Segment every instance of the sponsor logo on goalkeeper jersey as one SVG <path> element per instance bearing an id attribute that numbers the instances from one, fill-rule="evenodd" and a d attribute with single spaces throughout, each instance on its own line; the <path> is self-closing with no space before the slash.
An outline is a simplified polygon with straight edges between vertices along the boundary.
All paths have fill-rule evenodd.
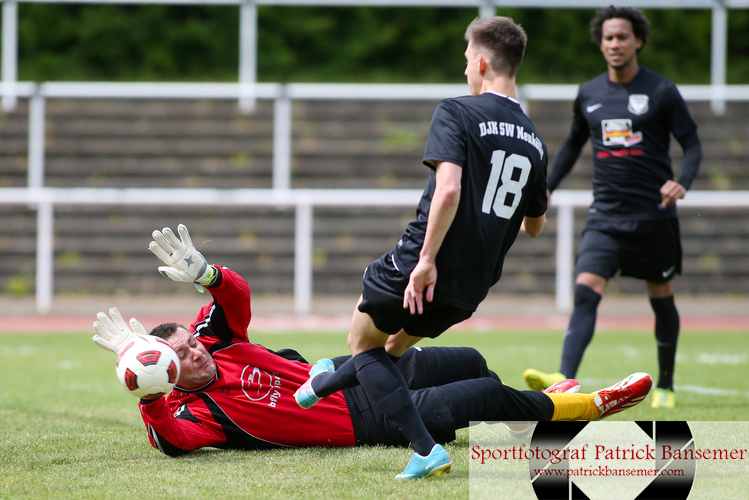
<path id="1" fill-rule="evenodd" d="M 269 372 L 247 364 L 241 374 L 242 389 L 246 397 L 252 401 L 259 402 L 267 402 L 268 406 L 275 407 L 281 395 L 280 389 L 282 384 L 279 374 L 273 372 Z"/>

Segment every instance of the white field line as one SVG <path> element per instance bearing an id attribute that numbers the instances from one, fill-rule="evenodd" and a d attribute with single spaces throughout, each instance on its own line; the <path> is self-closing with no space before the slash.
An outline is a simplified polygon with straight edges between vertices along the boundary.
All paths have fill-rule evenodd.
<path id="1" fill-rule="evenodd" d="M 749 397 L 749 392 L 736 390 L 712 388 L 692 385 L 676 385 L 675 390 L 677 391 L 716 396 L 726 396 L 733 397 L 738 396 Z"/>
<path id="2" fill-rule="evenodd" d="M 707 395 L 712 396 L 737 397 L 744 397 L 749 398 L 749 392 L 731 389 L 725 389 L 706 387 L 694 385 L 680 385 L 675 385 L 675 390 L 677 394 L 680 392 Z M 599 379 L 576 379 L 585 387 L 590 388 L 599 387 L 601 388 L 606 387 L 607 381 L 609 384 L 612 382 Z M 581 391 L 586 393 L 586 390 Z"/>

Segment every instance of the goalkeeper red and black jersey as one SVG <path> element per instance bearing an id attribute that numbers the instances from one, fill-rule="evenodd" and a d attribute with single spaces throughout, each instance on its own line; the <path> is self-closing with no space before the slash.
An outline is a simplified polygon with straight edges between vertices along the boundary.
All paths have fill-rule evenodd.
<path id="1" fill-rule="evenodd" d="M 308 410 L 300 409 L 292 394 L 306 381 L 311 366 L 293 351 L 273 352 L 260 345 L 249 343 L 247 331 L 251 317 L 250 290 L 246 281 L 229 269 L 221 268 L 214 284 L 207 288 L 214 298 L 211 304 L 203 307 L 190 330 L 212 355 L 217 367 L 216 377 L 204 386 L 193 391 L 176 387 L 170 396 L 139 406 L 147 427 L 151 444 L 168 455 L 178 455 L 206 446 L 222 448 L 253 449 L 286 447 L 355 446 L 353 425 L 343 392 L 335 393 Z"/>

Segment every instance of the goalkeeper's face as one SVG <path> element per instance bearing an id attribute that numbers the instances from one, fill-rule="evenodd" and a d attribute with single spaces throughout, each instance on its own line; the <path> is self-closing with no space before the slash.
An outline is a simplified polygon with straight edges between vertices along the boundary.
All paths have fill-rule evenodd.
<path id="1" fill-rule="evenodd" d="M 180 374 L 177 385 L 185 389 L 195 389 L 201 387 L 210 382 L 216 373 L 216 365 L 212 357 L 203 344 L 198 342 L 196 338 L 183 328 L 179 327 L 175 333 L 167 340 L 176 352 L 180 360 L 181 367 Z"/>

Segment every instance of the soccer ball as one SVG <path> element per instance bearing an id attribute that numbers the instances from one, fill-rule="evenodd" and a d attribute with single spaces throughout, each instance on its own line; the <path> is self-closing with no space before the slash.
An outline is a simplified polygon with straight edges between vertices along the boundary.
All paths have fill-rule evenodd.
<path id="1" fill-rule="evenodd" d="M 156 399 L 171 391 L 179 377 L 180 371 L 180 361 L 175 351 L 166 341 L 158 337 L 148 335 L 139 337 L 125 347 L 118 357 L 116 368 L 117 376 L 123 386 L 134 396 L 144 399 Z"/>

